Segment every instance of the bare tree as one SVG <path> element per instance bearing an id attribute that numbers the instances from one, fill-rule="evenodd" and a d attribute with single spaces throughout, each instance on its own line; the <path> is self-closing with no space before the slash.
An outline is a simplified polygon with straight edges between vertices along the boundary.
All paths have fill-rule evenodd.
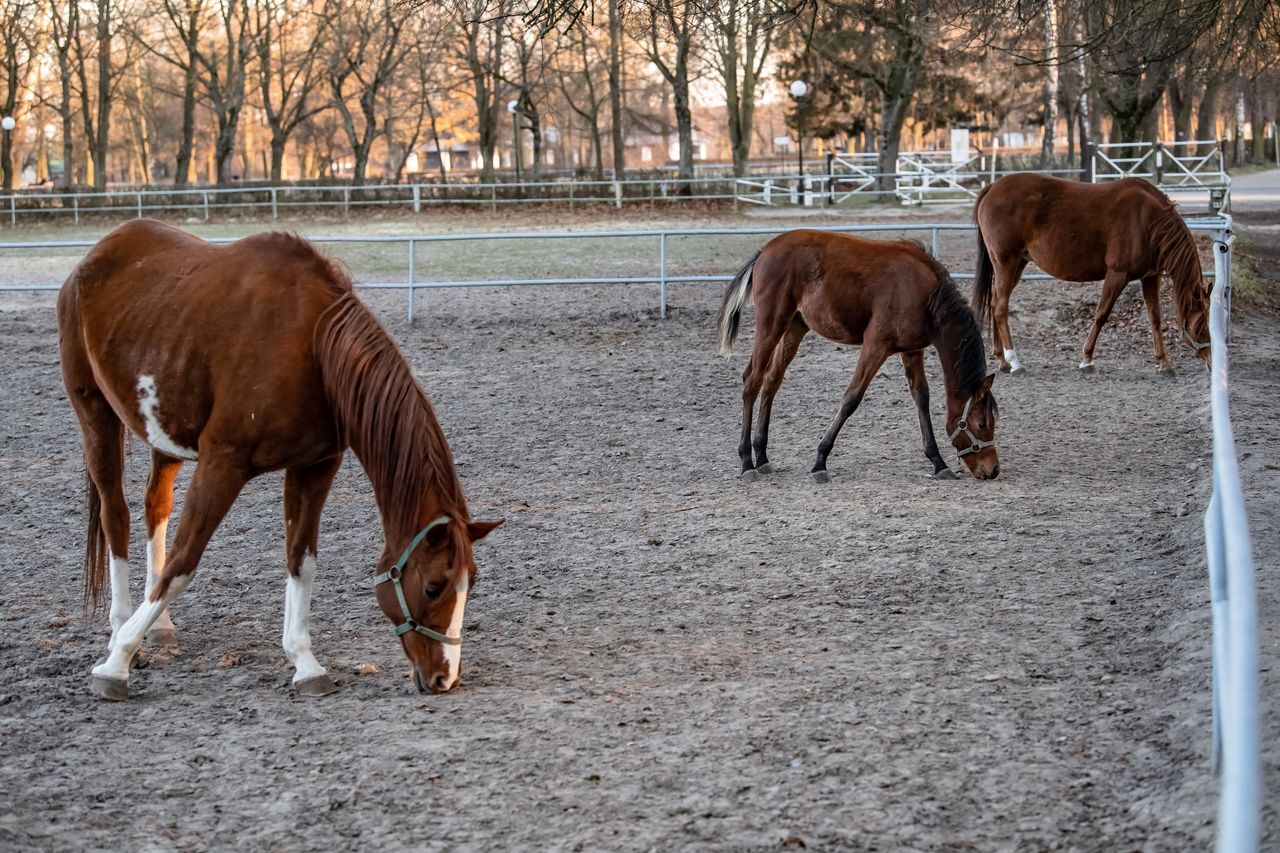
<path id="1" fill-rule="evenodd" d="M 405 57 L 406 49 L 402 38 L 407 24 L 410 8 L 393 0 L 329 0 L 326 9 L 326 30 L 331 49 L 325 71 L 333 103 L 341 118 L 341 125 L 349 141 L 353 157 L 352 181 L 357 184 L 365 182 L 368 163 L 374 143 L 383 132 L 387 115 L 379 108 L 385 105 L 385 91 Z"/>
<path id="2" fill-rule="evenodd" d="M 678 149 L 678 177 L 689 182 L 694 177 L 693 162 L 693 128 L 690 89 L 692 76 L 693 46 L 701 21 L 699 7 L 691 0 L 645 0 L 646 14 L 644 21 L 647 25 L 640 37 L 645 45 L 647 56 L 669 86 L 675 118 Z M 680 192 L 687 194 L 692 193 L 692 185 L 685 183 Z"/>
<path id="3" fill-rule="evenodd" d="M 622 0 L 606 0 L 607 6 L 609 34 L 609 61 L 608 74 L 611 117 L 611 137 L 613 153 L 613 179 L 620 181 L 625 179 L 625 139 L 622 72 L 623 26 L 624 9 Z"/>
<path id="4" fill-rule="evenodd" d="M 92 0 L 93 19 L 72 30 L 72 62 L 76 80 L 85 137 L 91 161 L 93 189 L 101 191 L 106 188 L 112 106 L 124 71 L 129 65 L 129 50 L 133 44 L 132 39 L 124 45 L 125 54 L 117 59 L 115 40 L 124 20 L 111 0 Z M 85 36 L 86 24 L 92 24 L 92 41 L 87 46 Z"/>
<path id="5" fill-rule="evenodd" d="M 1044 14 L 1045 43 L 1043 121 L 1043 133 L 1039 168 L 1046 169 L 1052 167 L 1058 111 L 1059 89 L 1059 68 L 1057 0 L 1046 0 Z"/>
<path id="6" fill-rule="evenodd" d="M 163 17 L 162 34 L 156 37 L 153 33 L 148 21 L 140 21 L 133 34 L 134 39 L 145 50 L 182 74 L 182 86 L 181 95 L 182 126 L 177 149 L 174 182 L 176 187 L 184 187 L 189 183 L 196 130 L 197 91 L 200 73 L 199 40 L 207 24 L 209 0 L 162 0 L 159 12 Z"/>
<path id="7" fill-rule="evenodd" d="M 79 7 L 77 3 L 64 4 L 62 0 L 48 0 L 47 7 L 51 33 L 51 45 L 55 54 L 58 69 L 59 95 L 57 108 L 61 123 L 61 133 L 63 152 L 63 175 L 59 189 L 69 189 L 73 184 L 74 161 L 74 136 L 73 132 L 74 110 L 73 94 L 74 40 L 79 28 Z"/>
<path id="8" fill-rule="evenodd" d="M 722 82 L 726 105 L 727 122 L 735 175 L 746 175 L 752 137 L 756 95 L 763 70 L 772 46 L 775 18 L 770 7 L 771 0 L 724 0 L 709 5 L 706 20 L 715 48 L 715 52 L 709 52 L 708 61 Z"/>
<path id="9" fill-rule="evenodd" d="M 25 78 L 34 58 L 35 19 L 37 7 L 35 0 L 9 0 L 0 10 L 0 48 L 3 52 L 0 56 L 0 71 L 3 75 L 0 91 L 0 114 L 6 117 L 13 117 L 19 105 L 19 95 Z M 12 131 L 0 131 L 0 173 L 5 191 L 14 188 L 14 152 Z"/>
<path id="10" fill-rule="evenodd" d="M 267 124 L 271 132 L 269 169 L 271 183 L 282 181 L 284 157 L 288 140 L 298 126 L 329 105 L 328 101 L 317 97 L 315 92 L 320 81 L 318 57 L 325 38 L 324 19 L 312 14 L 312 3 L 301 0 L 255 0 L 252 10 L 253 41 L 257 57 L 258 95 Z"/>
<path id="11" fill-rule="evenodd" d="M 475 105 L 476 128 L 482 163 L 480 180 L 484 183 L 492 183 L 494 179 L 494 165 L 493 160 L 499 132 L 501 94 L 503 75 L 504 32 L 508 17 L 512 14 L 513 0 L 466 0 L 458 5 L 459 21 L 458 60 L 469 72 L 472 95 Z"/>
<path id="12" fill-rule="evenodd" d="M 603 136 L 601 122 L 603 107 L 612 92 L 602 91 L 597 84 L 603 59 L 599 54 L 593 35 L 586 27 L 574 26 L 563 36 L 570 48 L 557 54 L 558 87 L 565 103 L 572 112 L 584 122 L 592 145 L 592 168 L 595 181 L 604 180 Z"/>

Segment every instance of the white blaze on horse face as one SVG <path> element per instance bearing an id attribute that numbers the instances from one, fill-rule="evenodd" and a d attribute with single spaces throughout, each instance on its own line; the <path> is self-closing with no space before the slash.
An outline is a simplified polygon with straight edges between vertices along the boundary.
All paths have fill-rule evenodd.
<path id="1" fill-rule="evenodd" d="M 304 557 L 297 577 L 290 576 L 287 581 L 282 644 L 287 657 L 295 667 L 295 674 L 292 680 L 294 684 L 326 674 L 326 670 L 318 664 L 312 652 L 309 628 L 309 614 L 312 588 L 316 572 L 316 561 L 314 555 L 308 553 Z"/>
<path id="2" fill-rule="evenodd" d="M 456 595 L 454 608 L 450 624 L 446 633 L 450 637 L 461 638 L 465 607 L 469 589 L 469 579 L 465 573 L 455 587 Z M 448 666 L 446 689 L 450 689 L 456 684 L 460 674 L 461 650 L 461 645 L 454 645 L 442 644 L 444 658 Z"/>
<path id="3" fill-rule="evenodd" d="M 1020 370 L 1022 367 L 1015 349 L 1010 348 L 1002 350 L 1005 360 L 1009 365 L 1011 370 Z"/>
<path id="4" fill-rule="evenodd" d="M 139 412 L 144 421 L 148 443 L 154 448 L 173 457 L 188 460 L 198 459 L 196 451 L 178 444 L 164 432 L 159 420 L 159 402 L 155 377 L 150 375 L 140 375 L 137 384 L 137 391 Z"/>

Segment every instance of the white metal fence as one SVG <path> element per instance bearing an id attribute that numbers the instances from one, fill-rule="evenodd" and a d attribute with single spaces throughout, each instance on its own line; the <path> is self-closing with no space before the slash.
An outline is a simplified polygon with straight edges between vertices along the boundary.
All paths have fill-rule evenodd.
<path id="1" fill-rule="evenodd" d="M 1212 348 L 1213 492 L 1204 520 L 1213 620 L 1213 700 L 1212 763 L 1221 776 L 1217 849 L 1223 853 L 1256 851 L 1260 832 L 1261 774 L 1259 743 L 1258 633 L 1251 548 L 1228 407 L 1228 361 L 1232 243 L 1230 217 L 1216 216 L 1186 221 L 1191 231 L 1210 235 L 1214 241 L 1214 268 L 1205 272 L 1214 278 L 1210 318 Z M 437 288 L 604 284 L 657 284 L 659 316 L 666 316 L 668 284 L 726 282 L 733 274 L 675 275 L 668 271 L 668 241 L 674 238 L 778 234 L 784 229 L 773 227 L 607 231 L 450 234 L 385 237 L 312 237 L 319 244 L 363 243 L 407 246 L 407 280 L 361 285 L 373 289 L 401 289 L 406 292 L 408 320 L 413 322 L 416 291 Z M 656 272 L 621 277 L 424 280 L 417 277 L 417 246 L 456 241 L 607 240 L 653 238 Z M 840 232 L 928 234 L 931 251 L 938 256 L 941 233 L 974 230 L 972 223 L 894 223 L 830 226 L 819 229 Z M 95 241 L 0 242 L 0 252 L 91 247 Z M 42 282 L 0 286 L 0 291 L 56 290 L 61 283 Z M 973 278 L 971 273 L 956 272 L 955 279 Z M 1048 275 L 1034 274 L 1023 278 L 1048 279 Z"/>

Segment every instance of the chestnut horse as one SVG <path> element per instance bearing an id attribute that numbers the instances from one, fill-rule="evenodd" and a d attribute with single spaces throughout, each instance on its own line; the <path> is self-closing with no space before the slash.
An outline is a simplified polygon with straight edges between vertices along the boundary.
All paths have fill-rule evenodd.
<path id="1" fill-rule="evenodd" d="M 1024 372 L 1013 344 L 1008 321 L 1009 298 L 1029 260 L 1059 280 L 1074 282 L 1105 281 L 1085 347 L 1080 370 L 1092 373 L 1095 344 L 1120 294 L 1131 280 L 1139 279 L 1153 334 L 1155 356 L 1162 373 L 1174 371 L 1165 351 L 1159 294 L 1160 275 L 1168 274 L 1173 288 L 1173 301 L 1184 335 L 1204 361 L 1209 362 L 1208 301 L 1195 240 L 1171 201 L 1155 187 L 1141 179 L 1129 178 L 1103 184 L 1090 184 L 1033 174 L 1014 174 L 1000 178 L 982 190 L 975 203 L 974 220 L 978 227 L 978 262 L 973 298 L 975 312 L 990 319 L 994 350 L 999 357 L 1002 371 Z"/>
<path id="2" fill-rule="evenodd" d="M 249 478 L 283 468 L 286 566 L 283 647 L 295 670 L 293 684 L 300 695 L 324 695 L 337 689 L 311 651 L 309 613 L 321 510 L 347 447 L 352 448 L 372 483 L 386 537 L 375 580 L 378 605 L 394 624 L 419 690 L 448 691 L 459 681 L 462 615 L 475 572 L 471 545 L 502 522 L 472 522 L 451 453 L 427 397 L 386 331 L 356 297 L 349 276 L 301 238 L 282 234 L 257 235 L 218 247 L 161 223 L 137 219 L 112 231 L 89 252 L 61 287 L 57 306 L 61 362 L 66 388 L 82 429 L 87 476 L 88 536 L 85 564 L 86 599 L 98 605 L 109 563 L 112 631 L 108 658 L 92 669 L 91 689 L 102 698 L 125 700 L 130 665 L 148 629 L 153 642 L 176 639 L 166 609 L 188 586 L 209 539 Z M 125 427 L 153 449 L 145 499 L 148 574 L 144 602 L 133 611 L 128 590 L 130 519 L 123 488 L 123 448 Z M 198 460 L 168 559 L 165 545 L 175 477 L 186 460 Z"/>
<path id="3" fill-rule="evenodd" d="M 993 439 L 999 410 L 990 389 L 995 374 L 987 374 L 981 329 L 946 269 L 918 244 L 907 241 L 877 241 L 831 232 L 794 230 L 771 240 L 742 268 L 728 286 L 718 317 L 718 352 L 729 355 L 748 295 L 753 294 L 758 326 L 753 351 L 744 373 L 742 427 L 739 448 L 743 479 L 752 480 L 772 470 L 766 454 L 772 402 L 803 337 L 812 329 L 830 340 L 861 347 L 858 363 L 837 415 L 820 442 L 811 475 L 819 482 L 828 482 L 827 460 L 840 429 L 858 406 L 873 377 L 887 358 L 898 353 L 904 366 L 909 390 L 916 404 L 925 453 L 939 477 L 954 477 L 939 452 L 929 413 L 929 394 L 924 367 L 924 349 L 933 344 L 939 353 L 947 392 L 947 432 L 961 459 L 977 479 L 996 478 L 1000 466 Z M 760 396 L 759 421 L 753 442 L 751 432 L 753 408 Z"/>

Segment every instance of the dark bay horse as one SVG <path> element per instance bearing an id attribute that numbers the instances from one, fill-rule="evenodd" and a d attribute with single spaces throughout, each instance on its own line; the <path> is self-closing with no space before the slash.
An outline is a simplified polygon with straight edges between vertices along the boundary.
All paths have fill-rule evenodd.
<path id="1" fill-rule="evenodd" d="M 744 373 L 742 428 L 739 449 L 743 478 L 751 481 L 772 470 L 767 457 L 768 428 L 773 400 L 802 339 L 811 329 L 830 340 L 861 347 L 858 363 L 837 416 L 821 440 L 812 474 L 820 483 L 829 480 L 825 465 L 840 429 L 859 404 L 873 377 L 887 358 L 898 353 L 905 368 L 908 387 L 916 404 L 925 454 L 934 465 L 935 476 L 954 476 L 939 453 L 929 413 L 929 394 L 924 367 L 924 349 L 932 344 L 938 350 L 947 389 L 947 434 L 973 476 L 986 480 L 999 475 L 999 461 L 993 439 L 999 410 L 990 389 L 995 374 L 987 374 L 981 331 L 973 314 L 943 266 L 917 244 L 907 241 L 878 241 L 830 232 L 795 230 L 771 240 L 739 272 L 727 288 L 718 317 L 718 351 L 729 355 L 748 295 L 753 295 L 758 323 L 754 348 Z M 759 420 L 753 443 L 751 432 L 753 407 L 760 396 Z"/>
<path id="2" fill-rule="evenodd" d="M 452 456 L 428 399 L 386 331 L 356 297 L 349 276 L 301 238 L 282 234 L 259 235 L 218 247 L 163 224 L 139 219 L 113 230 L 93 248 L 62 285 L 57 304 L 61 361 L 66 388 L 82 429 L 86 465 L 89 524 L 85 566 L 86 596 L 97 605 L 109 566 L 112 634 L 107 659 L 93 668 L 91 687 L 102 698 L 126 699 L 130 663 L 149 628 L 153 642 L 175 639 L 166 608 L 187 588 L 206 545 L 248 479 L 283 468 L 286 566 L 283 643 L 298 694 L 323 695 L 337 689 L 310 649 L 309 614 L 321 511 L 346 449 L 353 449 L 372 484 L 386 536 L 375 580 L 378 605 L 394 624 L 419 690 L 448 691 L 459 681 L 462 615 L 475 572 L 471 546 L 502 522 L 472 522 Z M 123 488 L 124 428 L 153 448 L 145 501 L 148 573 L 144 602 L 133 611 L 128 590 L 130 519 Z M 175 477 L 184 461 L 197 461 L 169 558 L 164 547 Z"/>
<path id="3" fill-rule="evenodd" d="M 1142 179 L 1130 178 L 1102 184 L 1090 184 L 1033 174 L 1015 174 L 1002 177 L 981 191 L 975 204 L 974 219 L 978 227 L 978 262 L 973 298 L 974 311 L 991 322 L 994 349 L 1004 370 L 1019 374 L 1023 369 L 1014 347 L 1008 323 L 1009 299 L 1029 260 L 1057 279 L 1072 282 L 1104 281 L 1091 330 L 1085 343 L 1080 370 L 1093 372 L 1093 356 L 1099 333 L 1128 282 L 1139 279 L 1153 334 L 1155 356 L 1162 373 L 1174 371 L 1165 351 L 1159 295 L 1160 276 L 1167 273 L 1172 283 L 1173 301 L 1183 333 L 1207 364 L 1209 360 L 1208 300 L 1195 241 L 1172 202 L 1156 188 Z"/>

